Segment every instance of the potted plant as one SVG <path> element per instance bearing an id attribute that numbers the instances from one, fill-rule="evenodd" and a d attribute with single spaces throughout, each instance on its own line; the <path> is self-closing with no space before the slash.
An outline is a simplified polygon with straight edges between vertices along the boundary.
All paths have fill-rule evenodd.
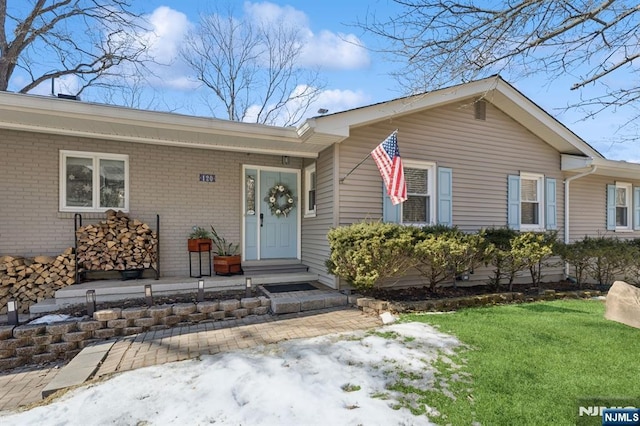
<path id="1" fill-rule="evenodd" d="M 212 248 L 212 236 L 210 232 L 202 227 L 194 226 L 188 240 L 188 248 L 189 252 L 197 252 L 210 251 Z"/>
<path id="2" fill-rule="evenodd" d="M 211 234 L 214 247 L 214 254 L 213 259 L 215 275 L 224 275 L 243 274 L 243 271 L 241 267 L 241 257 L 238 253 L 239 248 L 239 244 L 230 243 L 223 237 L 219 235 L 213 226 L 211 226 Z"/>

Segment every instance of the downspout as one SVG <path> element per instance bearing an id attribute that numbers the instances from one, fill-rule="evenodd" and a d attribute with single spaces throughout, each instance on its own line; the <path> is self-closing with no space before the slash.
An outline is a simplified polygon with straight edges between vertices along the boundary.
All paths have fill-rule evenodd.
<path id="1" fill-rule="evenodd" d="M 592 165 L 590 170 L 568 178 L 567 177 L 564 181 L 565 186 L 564 190 L 565 198 L 564 208 L 565 206 L 564 225 L 564 243 L 568 244 L 570 239 L 569 218 L 569 213 L 570 185 L 569 185 L 572 181 L 594 173 L 597 169 L 597 165 Z M 569 264 L 565 262 L 565 280 L 569 275 Z"/>

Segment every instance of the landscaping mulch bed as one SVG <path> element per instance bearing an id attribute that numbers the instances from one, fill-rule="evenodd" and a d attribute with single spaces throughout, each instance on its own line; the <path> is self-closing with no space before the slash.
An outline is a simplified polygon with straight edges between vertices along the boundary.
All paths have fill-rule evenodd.
<path id="1" fill-rule="evenodd" d="M 397 288 L 377 288 L 359 291 L 364 296 L 392 302 L 405 302 L 429 300 L 436 300 L 499 293 L 508 291 L 508 286 L 501 286 L 499 289 L 488 285 L 474 285 L 476 286 L 440 287 L 436 287 L 436 291 L 432 292 L 428 286 L 419 287 Z M 585 284 L 580 288 L 576 285 L 567 281 L 559 281 L 561 282 L 543 283 L 540 287 L 536 287 L 530 284 L 513 284 L 513 292 L 518 292 L 527 295 L 536 295 L 545 290 L 554 290 L 558 292 L 574 291 L 579 290 L 603 290 L 600 286 Z"/>

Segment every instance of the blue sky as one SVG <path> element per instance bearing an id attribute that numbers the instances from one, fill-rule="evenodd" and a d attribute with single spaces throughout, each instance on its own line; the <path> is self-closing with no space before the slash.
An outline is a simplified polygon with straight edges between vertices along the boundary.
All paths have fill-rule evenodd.
<path id="1" fill-rule="evenodd" d="M 351 1 L 326 0 L 321 2 L 297 1 L 248 2 L 235 1 L 236 14 L 251 13 L 257 16 L 281 15 L 298 23 L 304 28 L 309 48 L 303 58 L 307 66 L 321 66 L 321 77 L 326 83 L 326 89 L 316 103 L 308 112 L 314 116 L 320 107 L 335 112 L 395 98 L 403 94 L 394 79 L 387 74 L 393 65 L 366 47 L 373 47 L 379 43 L 353 24 L 374 13 L 381 19 L 392 15 L 400 9 L 391 0 Z M 187 114 L 208 115 L 201 98 L 206 92 L 199 90 L 190 78 L 188 68 L 175 60 L 184 34 L 197 22 L 199 12 L 205 12 L 213 0 L 147 0 L 143 2 L 134 2 L 149 18 L 155 29 L 148 39 L 153 43 L 154 54 L 163 62 L 172 63 L 171 67 L 159 67 L 154 70 L 159 76 L 148 96 L 153 97 L 154 107 Z M 565 112 L 561 109 L 573 100 L 577 100 L 579 94 L 570 91 L 571 79 L 556 79 L 550 83 L 543 77 L 515 80 L 503 75 L 513 85 L 602 153 L 608 158 L 640 162 L 640 146 L 638 142 L 614 143 L 616 129 L 627 119 L 624 114 L 605 113 L 587 121 L 580 121 L 581 115 L 576 111 Z M 73 85 L 73 81 L 59 81 L 58 91 L 64 91 L 64 84 Z M 50 93 L 49 85 L 38 90 L 44 94 Z M 90 91 L 85 98 L 93 98 Z"/>

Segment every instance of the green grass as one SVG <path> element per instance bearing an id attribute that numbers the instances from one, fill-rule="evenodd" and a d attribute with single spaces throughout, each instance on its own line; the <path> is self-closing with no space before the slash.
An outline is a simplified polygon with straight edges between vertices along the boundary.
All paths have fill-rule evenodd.
<path id="1" fill-rule="evenodd" d="M 459 350 L 452 362 L 462 366 L 454 369 L 448 362 L 438 365 L 440 379 L 455 396 L 455 400 L 439 392 L 407 389 L 407 392 L 419 393 L 422 402 L 438 409 L 443 417 L 431 419 L 442 424 L 467 425 L 475 421 L 485 425 L 567 425 L 576 423 L 577 399 L 587 397 L 640 397 L 640 330 L 604 319 L 604 304 L 600 301 L 586 300 L 564 300 L 558 301 L 468 309 L 446 315 L 404 315 L 402 321 L 418 321 L 434 325 L 443 332 L 457 336 L 467 346 Z M 455 380 L 460 373 L 471 373 L 461 380 Z"/>

